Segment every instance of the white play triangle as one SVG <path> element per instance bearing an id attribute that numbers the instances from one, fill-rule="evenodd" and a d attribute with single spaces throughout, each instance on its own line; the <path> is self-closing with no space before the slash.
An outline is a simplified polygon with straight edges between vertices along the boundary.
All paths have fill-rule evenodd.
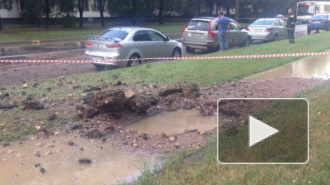
<path id="1" fill-rule="evenodd" d="M 279 132 L 278 130 L 270 126 L 255 118 L 251 116 L 249 116 L 249 145 L 250 147 L 263 140 Z"/>

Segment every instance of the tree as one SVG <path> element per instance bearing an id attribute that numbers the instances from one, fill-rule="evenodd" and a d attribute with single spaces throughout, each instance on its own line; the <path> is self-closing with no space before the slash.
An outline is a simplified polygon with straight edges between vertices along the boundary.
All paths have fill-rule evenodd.
<path id="1" fill-rule="evenodd" d="M 48 29 L 49 28 L 49 24 L 50 12 L 50 0 L 45 0 L 45 3 L 44 12 L 46 20 L 45 21 L 45 28 Z"/>
<path id="2" fill-rule="evenodd" d="M 101 26 L 104 27 L 105 27 L 104 18 L 104 12 L 106 0 L 97 0 L 97 7 L 100 13 L 101 22 Z"/>
<path id="3" fill-rule="evenodd" d="M 24 23 L 33 24 L 37 24 L 42 16 L 42 10 L 43 10 L 45 5 L 43 0 L 30 0 L 28 1 L 21 1 L 21 6 L 22 10 L 21 12 L 21 16 L 24 21 Z"/>
<path id="4" fill-rule="evenodd" d="M 239 0 L 236 0 L 235 3 L 235 17 L 236 21 L 239 21 Z"/>
<path id="5" fill-rule="evenodd" d="M 164 4 L 164 0 L 159 0 L 159 14 L 158 12 L 159 24 L 161 24 L 162 26 L 163 22 L 163 18 Z"/>
<path id="6" fill-rule="evenodd" d="M 79 28 L 83 28 L 83 14 L 85 7 L 85 3 L 89 1 L 87 0 L 88 1 L 84 0 L 78 0 L 77 5 L 78 10 L 79 14 Z"/>

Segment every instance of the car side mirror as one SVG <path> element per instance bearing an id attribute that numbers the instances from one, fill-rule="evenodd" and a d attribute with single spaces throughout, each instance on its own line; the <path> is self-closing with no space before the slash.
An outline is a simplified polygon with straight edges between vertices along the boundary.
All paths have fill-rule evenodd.
<path id="1" fill-rule="evenodd" d="M 166 36 L 165 41 L 169 41 L 170 39 L 170 38 Z"/>
<path id="2" fill-rule="evenodd" d="M 243 26 L 241 26 L 240 30 L 242 30 L 247 29 Z"/>

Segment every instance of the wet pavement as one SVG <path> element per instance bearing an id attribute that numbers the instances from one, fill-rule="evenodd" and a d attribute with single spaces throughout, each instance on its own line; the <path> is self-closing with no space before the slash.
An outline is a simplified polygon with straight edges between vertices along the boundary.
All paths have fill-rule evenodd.
<path id="1" fill-rule="evenodd" d="M 295 62 L 287 64 L 283 66 L 259 73 L 248 77 L 243 80 L 251 81 L 256 80 L 261 80 L 277 78 L 286 77 L 298 77 L 311 78 L 330 79 L 330 57 L 329 55 L 326 55 L 322 56 L 312 56 L 303 58 Z"/>
<path id="2" fill-rule="evenodd" d="M 124 150 L 116 146 L 117 144 L 112 141 L 108 141 L 104 143 L 100 140 L 89 140 L 78 138 L 74 138 L 66 136 L 54 136 L 45 139 L 12 144 L 6 147 L 0 146 L 0 180 L 1 184 L 11 185 L 18 184 L 32 184 L 30 185 L 41 184 L 49 185 L 66 184 L 88 185 L 95 184 L 112 184 L 127 181 L 131 181 L 141 174 L 141 169 L 156 164 L 156 157 L 152 156 L 135 153 L 133 154 Z M 84 163 L 80 163 L 78 159 L 85 159 Z"/>
<path id="3" fill-rule="evenodd" d="M 201 116 L 197 110 L 177 110 L 179 111 L 161 113 L 161 114 L 147 118 L 143 119 L 139 121 L 126 126 L 127 129 L 134 130 L 149 134 L 154 134 L 152 135 L 164 133 L 168 135 L 183 133 L 186 129 L 191 130 L 197 129 L 199 131 L 205 131 L 213 129 L 217 126 L 216 117 L 209 117 Z"/>

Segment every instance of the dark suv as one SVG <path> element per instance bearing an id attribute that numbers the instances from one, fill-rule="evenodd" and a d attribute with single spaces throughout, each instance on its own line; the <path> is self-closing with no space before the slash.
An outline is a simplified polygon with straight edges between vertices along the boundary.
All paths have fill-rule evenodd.
<path id="1" fill-rule="evenodd" d="M 183 41 L 183 45 L 188 53 L 194 52 L 196 48 L 197 49 L 213 51 L 218 51 L 219 49 L 218 32 L 216 28 L 215 24 L 218 18 L 216 17 L 196 17 L 191 19 L 182 32 Z M 251 42 L 251 39 L 246 29 L 238 24 L 235 20 L 230 19 L 231 28 L 230 33 L 228 36 L 228 42 L 230 46 L 249 46 Z"/>

